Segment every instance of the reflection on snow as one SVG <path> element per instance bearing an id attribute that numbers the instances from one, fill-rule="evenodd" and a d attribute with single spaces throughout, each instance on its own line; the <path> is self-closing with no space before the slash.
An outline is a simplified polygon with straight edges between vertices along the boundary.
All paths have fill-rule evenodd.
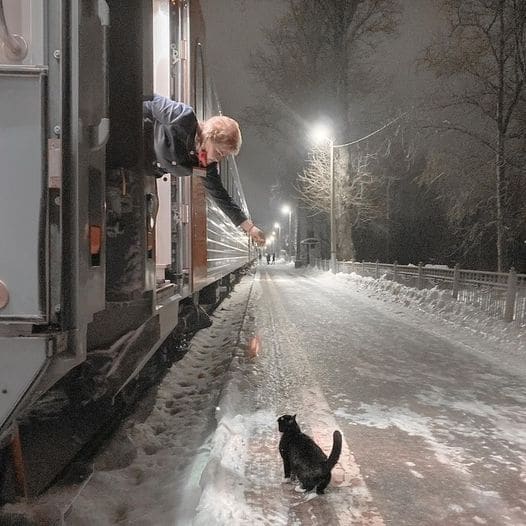
<path id="1" fill-rule="evenodd" d="M 358 410 L 352 414 L 341 408 L 334 411 L 337 416 L 350 420 L 352 424 L 358 424 L 381 429 L 386 429 L 393 425 L 409 435 L 423 438 L 429 447 L 434 451 L 436 459 L 441 463 L 445 464 L 467 475 L 470 473 L 468 468 L 470 459 L 466 458 L 466 452 L 461 448 L 448 446 L 435 437 L 432 430 L 437 425 L 433 418 L 423 416 L 408 409 L 384 406 L 377 404 L 361 404 Z M 439 433 L 444 433 L 440 428 Z"/>

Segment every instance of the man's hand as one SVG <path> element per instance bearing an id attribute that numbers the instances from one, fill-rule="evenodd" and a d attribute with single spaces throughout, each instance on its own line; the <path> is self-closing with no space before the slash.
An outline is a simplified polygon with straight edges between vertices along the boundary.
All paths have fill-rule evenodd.
<path id="1" fill-rule="evenodd" d="M 253 226 L 252 226 L 248 233 L 258 246 L 262 246 L 265 244 L 266 238 L 265 233 L 257 227 L 255 225 Z"/>
<path id="2" fill-rule="evenodd" d="M 266 237 L 264 232 L 257 227 L 252 221 L 247 219 L 240 225 L 247 234 L 254 240 L 257 245 L 261 246 L 265 244 Z"/>

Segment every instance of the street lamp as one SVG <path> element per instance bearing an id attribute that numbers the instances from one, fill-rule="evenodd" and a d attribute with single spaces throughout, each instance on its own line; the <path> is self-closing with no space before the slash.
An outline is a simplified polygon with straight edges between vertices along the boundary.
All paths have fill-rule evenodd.
<path id="1" fill-rule="evenodd" d="M 317 125 L 312 132 L 312 137 L 316 143 L 326 141 L 329 146 L 329 164 L 330 186 L 330 250 L 331 258 L 330 265 L 332 273 L 336 273 L 336 269 L 337 265 L 336 260 L 336 233 L 335 210 L 335 188 L 334 165 L 334 141 L 330 136 L 328 128 L 322 125 Z"/>
<path id="2" fill-rule="evenodd" d="M 291 222 L 292 208 L 288 205 L 284 205 L 282 208 L 282 213 L 284 214 L 288 214 L 288 252 L 289 260 L 291 259 L 292 253 L 292 248 L 291 237 L 292 239 L 291 230 Z"/>

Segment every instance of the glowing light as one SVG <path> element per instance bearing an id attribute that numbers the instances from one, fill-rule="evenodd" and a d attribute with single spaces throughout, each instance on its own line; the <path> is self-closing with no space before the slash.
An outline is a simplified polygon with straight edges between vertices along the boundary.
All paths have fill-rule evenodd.
<path id="1" fill-rule="evenodd" d="M 260 336 L 255 336 L 251 338 L 250 339 L 247 348 L 245 352 L 245 356 L 249 358 L 256 358 L 260 352 L 261 348 L 261 340 Z"/>
<path id="2" fill-rule="evenodd" d="M 319 144 L 324 142 L 330 140 L 330 129 L 326 126 L 322 124 L 318 124 L 312 129 L 311 134 L 312 139 L 315 143 Z"/>
<path id="3" fill-rule="evenodd" d="M 283 214 L 289 214 L 291 211 L 291 207 L 288 205 L 284 205 L 281 210 Z"/>

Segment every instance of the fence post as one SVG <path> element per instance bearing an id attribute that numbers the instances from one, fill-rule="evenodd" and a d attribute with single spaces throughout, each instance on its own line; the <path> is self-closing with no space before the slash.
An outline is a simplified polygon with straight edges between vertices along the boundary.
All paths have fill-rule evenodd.
<path id="1" fill-rule="evenodd" d="M 362 259 L 362 274 L 360 275 L 365 276 L 365 263 Z"/>
<path id="2" fill-rule="evenodd" d="M 375 279 L 379 279 L 379 261 L 377 258 L 376 262 L 375 271 Z"/>
<path id="3" fill-rule="evenodd" d="M 514 268 L 512 267 L 509 272 L 507 288 L 506 301 L 504 313 L 504 320 L 509 322 L 513 321 L 514 315 L 515 302 L 517 289 L 517 274 Z"/>
<path id="4" fill-rule="evenodd" d="M 453 287 L 452 296 L 456 301 L 458 298 L 459 289 L 460 283 L 460 266 L 457 262 L 454 267 L 453 282 Z"/>
<path id="5" fill-rule="evenodd" d="M 421 262 L 419 262 L 418 267 L 418 289 L 421 290 L 424 288 L 424 282 L 423 267 L 423 263 Z"/>
<path id="6" fill-rule="evenodd" d="M 395 259 L 393 266 L 393 281 L 397 282 L 398 278 L 398 273 L 397 266 L 398 264 L 396 260 Z"/>

